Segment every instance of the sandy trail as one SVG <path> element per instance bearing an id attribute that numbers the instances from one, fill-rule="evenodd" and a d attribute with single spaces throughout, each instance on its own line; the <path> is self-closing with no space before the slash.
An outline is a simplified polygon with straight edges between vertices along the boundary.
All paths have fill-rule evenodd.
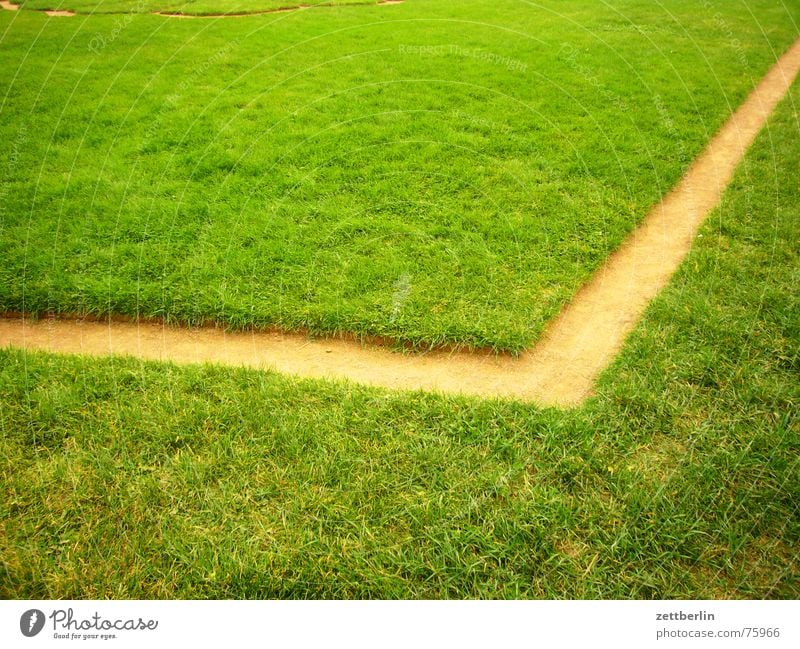
<path id="1" fill-rule="evenodd" d="M 188 14 L 177 12 L 165 12 L 157 11 L 151 13 L 164 17 L 184 19 L 209 18 L 237 18 L 275 13 L 289 12 L 315 8 L 357 6 L 370 6 L 368 5 L 354 4 L 350 5 L 346 4 L 334 5 L 322 3 L 314 5 L 303 4 L 251 12 L 218 13 L 206 14 Z M 49 16 L 64 17 L 76 16 L 76 12 L 69 10 L 50 10 L 32 9 L 32 11 L 42 12 Z M 19 5 L 13 4 L 8 0 L 0 0 L 0 8 L 12 11 L 20 9 Z M 404 0 L 381 0 L 375 3 L 377 6 L 403 4 Z"/>
<path id="2" fill-rule="evenodd" d="M 579 405 L 591 392 L 597 376 L 612 361 L 652 298 L 664 287 L 685 256 L 700 225 L 717 203 L 745 152 L 780 99 L 784 96 L 800 69 L 800 38 L 780 59 L 706 147 L 675 188 L 656 205 L 637 228 L 549 326 L 539 345 L 517 358 L 472 353 L 435 351 L 424 354 L 397 354 L 383 347 L 363 345 L 353 341 L 334 339 L 309 340 L 306 336 L 286 333 L 233 333 L 214 328 L 186 329 L 155 324 L 111 321 L 104 323 L 67 319 L 53 319 L 36 322 L 20 318 L 0 320 L 0 345 L 59 352 L 98 355 L 116 354 L 182 363 L 212 363 L 270 369 L 303 377 L 345 379 L 390 389 L 421 390 L 496 398 L 508 398 L 564 407 Z"/>
<path id="3" fill-rule="evenodd" d="M 44 13 L 49 16 L 60 17 L 65 17 L 76 16 L 75 12 L 68 10 L 44 10 L 34 9 L 33 11 Z M 5 10 L 16 11 L 20 9 L 20 5 L 14 4 L 6 0 L 0 0 L 0 7 Z"/>
<path id="4" fill-rule="evenodd" d="M 320 3 L 318 4 L 302 4 L 250 12 L 209 13 L 207 14 L 191 14 L 176 12 L 157 11 L 153 14 L 171 18 L 188 19 L 221 18 L 240 18 L 267 14 L 291 12 L 310 9 L 323 8 L 360 7 L 369 5 L 354 3 L 346 3 L 336 4 Z M 382 0 L 374 4 L 378 6 L 403 4 L 404 0 Z"/>

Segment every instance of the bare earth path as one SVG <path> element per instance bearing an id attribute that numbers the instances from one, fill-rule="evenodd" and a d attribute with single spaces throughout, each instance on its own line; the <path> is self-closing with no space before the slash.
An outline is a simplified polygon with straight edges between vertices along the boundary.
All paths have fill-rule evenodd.
<path id="1" fill-rule="evenodd" d="M 315 5 L 301 4 L 266 10 L 245 12 L 195 14 L 175 12 L 163 12 L 157 11 L 152 13 L 163 17 L 188 19 L 199 18 L 239 18 L 274 13 L 289 12 L 314 8 L 326 8 L 349 6 L 345 3 L 337 5 L 319 3 Z M 30 11 L 36 11 L 44 13 L 49 16 L 68 17 L 77 15 L 72 10 L 51 10 L 33 9 Z M 20 10 L 20 5 L 15 4 L 8 0 L 0 0 L 0 8 L 12 11 Z M 402 4 L 405 0 L 379 0 L 375 4 L 380 6 Z M 351 6 L 370 6 L 357 4 Z"/>
<path id="2" fill-rule="evenodd" d="M 423 355 L 394 353 L 385 348 L 336 339 L 309 340 L 303 335 L 272 333 L 232 333 L 212 328 L 190 330 L 149 323 L 115 322 L 100 323 L 72 319 L 33 321 L 22 319 L 0 319 L 0 345 L 59 352 L 98 355 L 116 354 L 183 363 L 214 363 L 272 369 L 297 376 L 345 379 L 390 389 L 439 391 L 491 398 L 509 398 L 558 406 L 577 406 L 588 396 L 599 373 L 609 364 L 651 300 L 668 281 L 688 251 L 695 235 L 707 214 L 716 206 L 736 167 L 776 104 L 785 94 L 800 69 L 800 39 L 781 58 L 707 146 L 676 187 L 655 206 L 640 225 L 550 325 L 539 344 L 518 358 L 467 353 L 431 352 Z"/>
<path id="3" fill-rule="evenodd" d="M 35 10 L 47 14 L 45 15 L 56 17 L 70 17 L 75 15 L 74 12 L 66 10 Z M 20 9 L 19 5 L 13 3 L 8 0 L 0 0 L 0 8 L 11 11 L 16 11 Z"/>

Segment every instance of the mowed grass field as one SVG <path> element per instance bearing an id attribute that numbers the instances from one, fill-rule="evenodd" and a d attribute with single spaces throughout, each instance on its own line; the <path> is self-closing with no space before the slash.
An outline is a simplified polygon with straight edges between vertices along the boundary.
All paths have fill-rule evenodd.
<path id="1" fill-rule="evenodd" d="M 141 315 L 192 324 L 213 321 L 233 328 L 266 327 L 377 335 L 423 346 L 450 344 L 519 352 L 537 340 L 547 322 L 688 166 L 694 156 L 796 35 L 800 7 L 771 2 L 547 2 L 533 5 L 510 0 L 411 0 L 403 5 L 338 7 L 238 19 L 170 20 L 155 16 L 82 16 L 60 20 L 26 11 L 0 13 L 0 144 L 0 167 L 4 189 L 0 257 L 0 311 Z"/>
<path id="2" fill-rule="evenodd" d="M 799 123 L 800 85 L 796 86 L 752 151 L 673 282 L 652 305 L 621 356 L 603 376 L 597 396 L 579 410 L 561 411 L 517 404 L 384 392 L 341 383 L 302 381 L 262 372 L 30 354 L 0 351 L 0 479 L 3 483 L 0 594 L 5 597 L 298 597 L 796 598 L 800 593 L 800 420 L 800 281 Z"/>
<path id="3" fill-rule="evenodd" d="M 425 345 L 445 340 L 519 350 L 536 337 L 546 319 L 670 184 L 796 33 L 789 7 L 693 3 L 536 4 L 427 2 L 396 6 L 329 9 L 283 17 L 179 22 L 139 15 L 111 39 L 117 17 L 68 18 L 0 14 L 0 78 L 9 82 L 0 108 L 1 308 L 157 315 L 188 323 L 211 317 L 232 326 L 264 325 L 384 333 Z M 797 598 L 800 594 L 800 228 L 798 83 L 755 144 L 677 275 L 658 297 L 585 406 L 565 411 L 516 403 L 380 391 L 346 383 L 295 380 L 273 373 L 0 351 L 0 596 L 13 598 L 508 597 L 591 598 Z M 486 52 L 529 63 L 521 83 Z M 389 54 L 354 58 L 389 39 Z M 518 253 L 498 244 L 502 236 L 521 245 Z M 495 286 L 510 291 L 492 309 Z M 526 97 L 536 110 L 510 109 Z M 425 53 L 414 46 L 457 44 Z M 332 50 L 350 52 L 333 66 Z"/>

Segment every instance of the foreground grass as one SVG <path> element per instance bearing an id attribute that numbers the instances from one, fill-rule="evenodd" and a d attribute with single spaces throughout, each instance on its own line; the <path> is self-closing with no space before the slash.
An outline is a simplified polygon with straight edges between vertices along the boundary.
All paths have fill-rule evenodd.
<path id="1" fill-rule="evenodd" d="M 98 14 L 107 13 L 138 13 L 171 12 L 189 15 L 229 14 L 255 13 L 295 6 L 331 6 L 368 4 L 375 5 L 379 0 L 166 0 L 22 0 L 19 4 L 26 9 L 65 9 L 80 13 Z"/>
<path id="2" fill-rule="evenodd" d="M 655 301 L 619 359 L 604 376 L 597 396 L 580 410 L 562 412 L 515 404 L 383 392 L 344 384 L 294 380 L 272 374 L 207 367 L 182 368 L 125 360 L 90 360 L 0 351 L 0 479 L 4 485 L 0 511 L 1 597 L 645 597 L 798 597 L 800 593 L 800 380 L 800 232 L 796 226 L 800 205 L 796 171 L 800 166 L 799 85 L 756 144 L 674 281 Z"/>
<path id="3" fill-rule="evenodd" d="M 345 7 L 232 20 L 184 21 L 151 16 L 92 16 L 58 20 L 30 12 L 0 12 L 0 178 L 3 188 L 0 239 L 0 311 L 119 313 L 193 323 L 212 319 L 232 327 L 266 326 L 381 335 L 425 345 L 453 343 L 519 351 L 537 339 L 545 324 L 677 178 L 717 128 L 796 35 L 800 9 L 764 0 L 718 3 L 630 0 L 606 4 L 572 0 L 531 4 L 509 0 L 417 0 L 393 7 Z"/>

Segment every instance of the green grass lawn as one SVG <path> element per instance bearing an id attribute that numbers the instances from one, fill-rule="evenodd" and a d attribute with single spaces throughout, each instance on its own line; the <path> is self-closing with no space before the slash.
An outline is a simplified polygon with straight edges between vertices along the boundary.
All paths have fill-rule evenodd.
<path id="1" fill-rule="evenodd" d="M 260 372 L 0 351 L 0 521 L 0 596 L 13 598 L 308 597 L 797 598 L 800 594 L 800 276 L 800 199 L 797 171 L 800 166 L 799 84 L 755 144 L 673 281 L 651 306 L 619 358 L 601 379 L 597 396 L 580 409 L 565 412 L 517 404 L 387 392 L 340 383 L 302 381 Z"/>
<path id="2" fill-rule="evenodd" d="M 530 4 L 513 0 L 410 0 L 394 7 L 341 7 L 232 20 L 182 21 L 148 15 L 53 18 L 31 12 L 0 12 L 0 309 L 154 316 L 186 323 L 214 321 L 233 327 L 269 327 L 380 335 L 425 346 L 446 343 L 519 351 L 535 342 L 547 322 L 678 177 L 713 133 L 797 34 L 800 7 L 767 1 L 711 2 L 628 0 L 606 4 L 568 0 Z"/>
<path id="3" fill-rule="evenodd" d="M 26 9 L 64 9 L 82 13 L 94 14 L 111 13 L 138 13 L 171 12 L 192 15 L 255 13 L 296 6 L 328 6 L 370 4 L 375 5 L 379 0 L 21 0 L 20 5 Z"/>

